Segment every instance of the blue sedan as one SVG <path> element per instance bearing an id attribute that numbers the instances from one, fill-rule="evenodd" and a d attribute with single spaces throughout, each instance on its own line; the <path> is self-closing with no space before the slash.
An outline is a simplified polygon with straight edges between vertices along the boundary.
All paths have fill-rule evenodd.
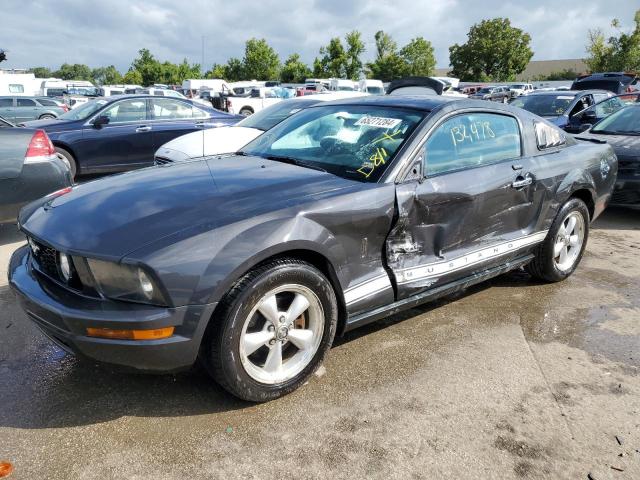
<path id="1" fill-rule="evenodd" d="M 229 114 L 186 99 L 159 97 L 147 95 L 123 95 L 112 98 L 97 98 L 55 119 L 26 122 L 19 125 L 45 130 L 51 139 L 57 152 L 67 159 L 73 176 L 85 174 L 120 172 L 153 165 L 154 153 L 160 146 L 177 137 L 197 130 L 235 124 L 244 117 Z"/>

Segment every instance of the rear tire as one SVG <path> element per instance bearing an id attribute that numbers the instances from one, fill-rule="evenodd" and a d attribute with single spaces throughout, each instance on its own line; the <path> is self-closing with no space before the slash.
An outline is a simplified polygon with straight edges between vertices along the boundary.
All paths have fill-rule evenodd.
<path id="1" fill-rule="evenodd" d="M 580 262 L 587 244 L 589 229 L 589 212 L 584 202 L 576 198 L 572 198 L 564 204 L 558 213 L 544 241 L 534 251 L 535 257 L 525 268 L 532 277 L 547 282 L 556 282 L 564 280 L 574 272 Z"/>
<path id="2" fill-rule="evenodd" d="M 333 341 L 336 330 L 338 313 L 335 293 L 330 283 L 320 271 L 310 264 L 294 259 L 284 259 L 270 262 L 249 272 L 232 287 L 218 307 L 203 341 L 200 357 L 208 372 L 224 389 L 243 400 L 261 402 L 272 400 L 292 392 L 304 383 L 322 363 Z"/>
<path id="3" fill-rule="evenodd" d="M 48 119 L 52 119 L 57 118 L 53 115 L 49 114 L 44 114 L 40 116 L 39 119 L 43 120 Z"/>
<path id="4" fill-rule="evenodd" d="M 55 150 L 57 154 L 64 158 L 64 159 L 68 164 L 71 172 L 71 176 L 74 181 L 77 173 L 77 165 L 75 160 L 72 154 L 63 148 L 55 146 Z"/>
<path id="5" fill-rule="evenodd" d="M 253 114 L 254 112 L 254 111 L 248 108 L 244 108 L 240 110 L 239 114 L 243 116 L 249 116 Z"/>

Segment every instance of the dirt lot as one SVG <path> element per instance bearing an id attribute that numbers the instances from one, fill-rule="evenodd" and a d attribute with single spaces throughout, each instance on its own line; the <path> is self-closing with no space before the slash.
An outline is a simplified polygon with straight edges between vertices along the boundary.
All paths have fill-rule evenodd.
<path id="1" fill-rule="evenodd" d="M 0 458 L 15 463 L 14 479 L 77 478 L 87 479 L 280 478 L 518 479 L 525 478 L 580 479 L 640 479 L 640 211 L 611 210 L 594 225 L 585 258 L 576 274 L 564 283 L 552 285 L 534 284 L 526 274 L 516 272 L 469 290 L 463 295 L 410 311 L 349 334 L 334 347 L 320 373 L 298 392 L 270 404 L 255 405 L 238 402 L 217 388 L 198 370 L 174 376 L 149 376 L 124 374 L 80 362 L 50 344 L 22 314 L 6 284 L 6 266 L 10 254 L 23 239 L 11 228 L 0 228 Z"/>

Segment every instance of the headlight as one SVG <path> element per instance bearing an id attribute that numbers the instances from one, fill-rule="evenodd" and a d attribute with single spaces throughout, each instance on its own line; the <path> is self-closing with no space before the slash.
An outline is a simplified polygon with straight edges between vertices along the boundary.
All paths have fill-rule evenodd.
<path id="1" fill-rule="evenodd" d="M 60 274 L 63 280 L 68 283 L 73 275 L 71 260 L 66 254 L 59 252 L 59 268 Z"/>
<path id="2" fill-rule="evenodd" d="M 162 293 L 149 274 L 139 267 L 131 265 L 110 262 L 92 259 L 88 258 L 87 261 L 99 289 L 104 296 L 114 299 L 157 305 L 166 305 L 167 303 Z"/>

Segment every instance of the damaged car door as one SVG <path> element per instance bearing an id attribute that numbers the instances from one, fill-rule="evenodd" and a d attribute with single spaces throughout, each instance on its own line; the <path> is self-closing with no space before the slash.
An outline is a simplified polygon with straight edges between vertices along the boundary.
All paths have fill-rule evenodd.
<path id="1" fill-rule="evenodd" d="M 515 116 L 505 113 L 468 111 L 444 115 L 435 125 L 417 154 L 422 166 L 423 179 L 397 184 L 398 220 L 387 241 L 386 250 L 387 264 L 395 277 L 398 299 L 403 299 L 424 290 L 442 285 L 487 269 L 517 256 L 520 248 L 540 240 L 526 229 L 535 223 L 536 209 L 534 198 L 535 179 L 527 169 L 528 163 L 524 157 L 520 125 Z"/>

